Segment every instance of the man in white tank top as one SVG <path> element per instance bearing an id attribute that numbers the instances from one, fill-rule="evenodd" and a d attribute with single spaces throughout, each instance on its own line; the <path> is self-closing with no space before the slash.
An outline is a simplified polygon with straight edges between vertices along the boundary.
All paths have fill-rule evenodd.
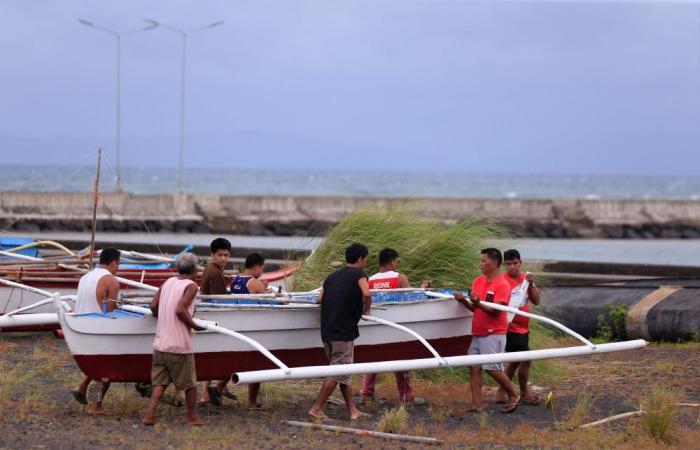
<path id="1" fill-rule="evenodd" d="M 78 285 L 75 315 L 98 313 L 105 311 L 109 312 L 115 309 L 119 288 L 119 283 L 115 276 L 119 267 L 120 255 L 119 250 L 112 248 L 104 248 L 100 255 L 99 266 L 82 276 Z M 91 380 L 89 377 L 84 377 L 83 381 L 72 392 L 74 399 L 81 404 L 87 404 L 87 390 Z M 88 406 L 88 412 L 100 414 L 104 412 L 102 401 L 109 387 L 109 382 L 104 382 L 102 386 L 96 402 Z"/>

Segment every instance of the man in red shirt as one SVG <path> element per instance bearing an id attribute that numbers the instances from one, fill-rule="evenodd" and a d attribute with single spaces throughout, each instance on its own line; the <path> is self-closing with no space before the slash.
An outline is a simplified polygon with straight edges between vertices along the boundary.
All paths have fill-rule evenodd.
<path id="1" fill-rule="evenodd" d="M 500 274 L 499 269 L 502 262 L 502 256 L 500 250 L 493 248 L 486 248 L 481 251 L 480 269 L 482 274 L 474 279 L 469 300 L 461 293 L 455 293 L 454 298 L 461 303 L 473 313 L 472 324 L 472 340 L 468 350 L 468 355 L 481 355 L 502 353 L 505 348 L 508 323 L 506 312 L 500 311 L 489 307 L 488 303 L 495 303 L 507 306 L 510 299 L 511 290 L 509 284 Z M 470 387 L 472 398 L 467 412 L 482 412 L 482 369 L 486 371 L 501 387 L 507 394 L 508 400 L 501 412 L 506 413 L 511 413 L 517 408 L 520 398 L 516 393 L 511 382 L 504 372 L 502 362 L 470 367 Z"/>
<path id="2" fill-rule="evenodd" d="M 379 272 L 373 275 L 369 279 L 369 289 L 397 289 L 410 287 L 409 281 L 405 274 L 397 272 L 399 256 L 398 252 L 391 248 L 384 248 L 379 253 Z M 425 400 L 419 397 L 414 397 L 412 385 L 410 379 L 410 371 L 398 371 L 394 373 L 401 403 L 423 404 Z M 365 374 L 363 377 L 361 394 L 363 402 L 369 401 L 374 398 L 375 385 L 378 374 Z M 430 287 L 430 281 L 424 280 L 421 284 L 421 288 L 426 288 Z"/>
<path id="3" fill-rule="evenodd" d="M 535 285 L 533 275 L 521 273 L 521 257 L 518 250 L 512 249 L 504 252 L 504 259 L 507 270 L 502 277 L 508 282 L 512 290 L 518 287 L 525 281 L 529 282 L 525 304 L 518 309 L 529 313 L 529 302 L 539 306 L 541 298 L 540 289 Z M 508 328 L 506 346 L 506 352 L 529 351 L 529 318 L 515 315 Z M 511 381 L 517 369 L 521 398 L 524 403 L 537 406 L 540 402 L 539 398 L 528 390 L 528 381 L 530 361 L 508 363 L 505 369 L 505 373 Z M 505 392 L 499 388 L 496 397 L 496 402 L 505 402 Z"/>

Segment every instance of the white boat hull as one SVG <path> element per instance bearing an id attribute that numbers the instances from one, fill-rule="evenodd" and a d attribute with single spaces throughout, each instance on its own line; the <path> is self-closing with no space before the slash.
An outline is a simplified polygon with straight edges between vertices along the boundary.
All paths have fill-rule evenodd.
<path id="1" fill-rule="evenodd" d="M 128 319 L 112 319 L 74 316 L 59 307 L 59 319 L 67 344 L 78 365 L 85 374 L 95 379 L 108 379 L 112 381 L 149 381 L 153 339 L 155 334 L 156 320 L 150 316 Z M 259 342 L 289 367 L 327 364 L 320 336 L 320 309 L 312 305 L 279 306 L 242 306 L 235 309 L 201 308 L 196 314 L 197 318 L 216 322 L 219 326 L 236 331 Z M 373 315 L 403 325 L 420 334 L 443 356 L 465 355 L 469 343 L 471 326 L 471 313 L 455 301 L 438 299 L 427 301 L 381 305 L 387 310 L 374 310 Z M 247 343 L 216 333 L 207 331 L 194 334 L 193 341 L 198 379 L 226 379 L 236 372 L 273 369 L 275 365 Z M 409 334 L 384 325 L 361 321 L 360 336 L 356 341 L 355 362 L 369 362 L 430 357 L 431 353 Z"/>

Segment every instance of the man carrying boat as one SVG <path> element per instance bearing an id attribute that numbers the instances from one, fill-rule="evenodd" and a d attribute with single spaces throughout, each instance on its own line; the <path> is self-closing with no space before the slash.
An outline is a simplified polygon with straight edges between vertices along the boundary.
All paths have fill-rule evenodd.
<path id="1" fill-rule="evenodd" d="M 142 422 L 146 426 L 154 425 L 156 407 L 167 386 L 173 382 L 177 390 L 185 392 L 187 413 L 186 426 L 197 426 L 205 424 L 198 416 L 196 406 L 196 384 L 195 361 L 192 345 L 191 330 L 201 331 L 205 329 L 198 326 L 193 322 L 194 304 L 198 289 L 195 281 L 197 274 L 197 257 L 190 253 L 182 253 L 177 258 L 175 264 L 179 275 L 168 279 L 157 291 L 151 303 L 150 309 L 157 322 L 156 334 L 153 345 L 153 358 L 151 376 L 153 390 L 147 412 Z"/>
<path id="2" fill-rule="evenodd" d="M 473 312 L 472 325 L 472 339 L 468 351 L 468 355 L 501 354 L 505 349 L 508 321 L 506 313 L 492 308 L 487 305 L 491 302 L 507 306 L 509 302 L 511 293 L 510 285 L 500 276 L 499 268 L 502 262 L 502 256 L 500 250 L 493 248 L 486 248 L 481 251 L 480 267 L 482 274 L 473 280 L 469 301 L 462 293 L 455 293 L 453 297 Z M 502 410 L 503 414 L 512 412 L 517 408 L 520 398 L 515 392 L 511 382 L 504 372 L 502 362 L 470 367 L 470 379 L 471 401 L 467 412 L 482 412 L 482 368 L 501 386 L 509 399 Z"/>
<path id="3" fill-rule="evenodd" d="M 231 284 L 230 293 L 242 295 L 249 294 L 263 294 L 267 292 L 268 281 L 259 279 L 263 273 L 265 260 L 263 256 L 258 253 L 251 253 L 246 258 L 244 265 L 244 273 L 236 276 Z M 250 383 L 248 386 L 248 409 L 266 409 L 263 405 L 257 401 L 261 383 Z M 221 396 L 226 394 L 225 388 L 227 381 L 220 381 L 215 387 L 209 386 L 208 391 L 211 402 L 216 405 L 221 405 Z"/>
<path id="4" fill-rule="evenodd" d="M 503 276 L 513 290 L 521 286 L 524 281 L 529 282 L 524 305 L 518 308 L 522 311 L 529 312 L 529 302 L 539 306 L 541 299 L 541 291 L 535 284 L 532 274 L 526 274 L 521 272 L 522 259 L 518 250 L 511 249 L 504 252 L 504 261 L 507 269 Z M 515 315 L 509 325 L 505 351 L 508 352 L 529 351 L 529 318 L 518 315 Z M 517 369 L 521 402 L 534 406 L 540 404 L 540 399 L 528 390 L 528 382 L 530 361 L 508 363 L 505 369 L 505 373 L 511 381 Z M 496 402 L 505 402 L 505 392 L 499 388 L 496 395 Z"/>
<path id="5" fill-rule="evenodd" d="M 78 285 L 76 302 L 74 311 L 76 315 L 110 312 L 116 308 L 116 303 L 120 286 L 115 276 L 118 270 L 120 259 L 120 251 L 114 248 L 105 248 L 100 252 L 99 266 L 82 276 Z M 102 406 L 103 399 L 110 386 L 110 382 L 102 382 L 96 402 L 88 407 L 88 412 L 99 414 L 106 412 Z M 72 392 L 73 397 L 78 403 L 87 404 L 87 390 L 91 380 L 87 375 Z"/>
<path id="6" fill-rule="evenodd" d="M 384 248 L 379 253 L 379 272 L 371 276 L 368 281 L 370 289 L 390 289 L 409 288 L 410 284 L 408 279 L 405 274 L 397 272 L 399 255 L 397 251 L 391 248 Z M 414 397 L 412 385 L 410 379 L 410 371 L 398 371 L 394 373 L 400 401 L 403 403 L 410 403 L 419 404 L 425 401 L 421 398 Z M 363 402 L 373 399 L 377 374 L 364 374 L 362 381 L 362 387 L 361 394 Z M 423 281 L 420 288 L 426 288 L 430 286 L 430 281 Z"/>
<path id="7" fill-rule="evenodd" d="M 210 244 L 211 256 L 211 260 L 205 269 L 200 288 L 200 294 L 205 295 L 224 295 L 228 294 L 224 273 L 225 268 L 231 253 L 231 242 L 224 238 L 216 238 Z M 202 395 L 199 402 L 206 403 L 213 401 L 216 406 L 221 405 L 221 395 L 234 400 L 236 396 L 225 388 L 226 381 L 219 381 L 220 387 L 215 388 L 211 386 L 209 381 L 205 381 L 202 386 Z M 216 398 L 210 396 L 209 391 L 216 388 Z"/>
<path id="8" fill-rule="evenodd" d="M 363 271 L 367 261 L 368 251 L 366 246 L 355 243 L 345 249 L 346 266 L 330 274 L 324 281 L 318 300 L 321 305 L 321 337 L 330 365 L 353 364 L 354 341 L 359 335 L 358 324 L 363 314 L 369 314 L 371 305 L 371 295 L 367 278 Z M 350 418 L 354 420 L 367 415 L 359 410 L 354 403 L 350 376 L 328 377 L 324 382 L 316 399 L 308 414 L 321 419 L 329 419 L 325 413 L 325 404 L 337 385 L 340 384 L 340 389 L 350 413 Z"/>

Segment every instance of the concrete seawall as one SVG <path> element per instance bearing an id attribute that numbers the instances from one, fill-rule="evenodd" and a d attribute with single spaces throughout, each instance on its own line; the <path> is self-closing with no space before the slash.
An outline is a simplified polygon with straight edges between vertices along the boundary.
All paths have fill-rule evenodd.
<path id="1" fill-rule="evenodd" d="M 122 193 L 106 193 L 101 195 L 98 212 L 98 231 L 145 231 L 146 225 L 150 231 L 203 232 L 260 235 L 319 235 L 357 208 L 373 203 L 385 206 L 408 202 L 404 199 L 353 197 L 236 196 L 208 194 L 127 195 Z M 529 199 L 457 199 L 453 198 L 423 199 L 417 198 L 408 201 L 425 215 L 452 222 L 475 214 L 482 214 L 508 227 L 517 235 L 534 237 L 605 238 L 700 238 L 700 201 L 655 199 L 649 200 Z M 0 192 L 0 229 L 16 231 L 63 230 L 88 230 L 91 222 L 93 198 L 91 193 Z"/>

